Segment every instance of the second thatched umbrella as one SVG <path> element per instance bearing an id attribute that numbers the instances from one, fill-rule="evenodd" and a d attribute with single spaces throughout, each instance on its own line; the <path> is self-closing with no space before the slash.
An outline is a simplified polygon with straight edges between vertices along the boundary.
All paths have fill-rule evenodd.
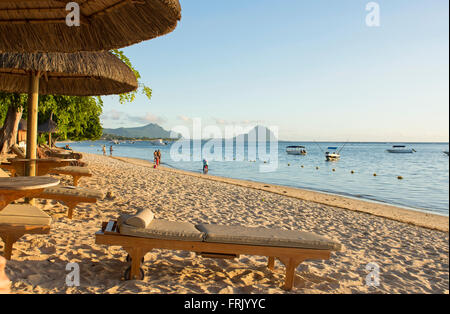
<path id="1" fill-rule="evenodd" d="M 109 52 L 82 52 L 78 53 L 6 53 L 0 54 L 0 91 L 20 93 L 28 93 L 27 154 L 27 159 L 36 159 L 38 100 L 38 94 L 48 94 L 74 96 L 94 96 L 127 93 L 136 90 L 138 85 L 135 75 L 127 65 Z M 35 175 L 35 166 L 32 162 L 27 172 L 31 176 Z"/>
<path id="2" fill-rule="evenodd" d="M 42 124 L 38 125 L 38 133 L 48 133 L 48 144 L 50 147 L 54 146 L 52 144 L 52 133 L 55 133 L 59 131 L 58 126 L 53 120 L 53 113 L 51 113 L 51 117 L 47 121 Z"/>

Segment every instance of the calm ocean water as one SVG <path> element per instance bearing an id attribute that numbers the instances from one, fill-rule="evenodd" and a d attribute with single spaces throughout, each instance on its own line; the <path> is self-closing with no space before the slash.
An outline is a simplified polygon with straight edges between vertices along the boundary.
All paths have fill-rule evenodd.
<path id="1" fill-rule="evenodd" d="M 235 161 L 221 162 L 209 161 L 210 170 L 208 174 L 220 176 L 295 187 L 342 195 L 385 203 L 448 216 L 449 212 L 449 157 L 442 151 L 448 151 L 449 143 L 412 143 L 406 145 L 417 150 L 416 154 L 390 154 L 385 150 L 392 147 L 393 143 L 348 143 L 341 152 L 341 159 L 337 162 L 326 162 L 322 151 L 331 146 L 341 146 L 341 143 L 280 142 L 278 152 L 278 167 L 276 171 L 267 173 L 259 172 L 262 161 L 250 162 L 247 157 L 244 161 Z M 197 172 L 201 172 L 202 166 L 202 161 L 177 162 L 172 160 L 170 156 L 170 146 L 154 146 L 147 142 L 114 144 L 114 156 L 128 157 L 153 160 L 153 150 L 160 149 L 162 153 L 162 163 L 170 167 Z M 73 149 L 82 152 L 101 154 L 101 145 L 105 144 L 109 155 L 109 142 L 101 141 L 94 142 L 82 142 L 69 144 Z M 304 145 L 309 153 L 305 156 L 297 156 L 287 155 L 285 151 L 288 145 Z M 404 180 L 399 180 L 397 176 L 402 176 Z"/>

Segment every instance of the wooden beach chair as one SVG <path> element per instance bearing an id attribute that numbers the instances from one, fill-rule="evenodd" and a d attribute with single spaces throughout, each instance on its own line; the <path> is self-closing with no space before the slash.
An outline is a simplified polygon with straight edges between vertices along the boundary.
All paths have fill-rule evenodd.
<path id="1" fill-rule="evenodd" d="M 45 144 L 41 144 L 40 146 L 42 150 L 43 149 L 45 154 L 49 157 L 53 157 L 65 159 L 73 159 L 80 160 L 84 157 L 81 153 L 75 152 L 71 150 L 67 150 L 63 148 L 58 148 L 54 147 L 52 148 Z"/>
<path id="2" fill-rule="evenodd" d="M 68 208 L 68 218 L 71 219 L 73 218 L 73 212 L 76 207 L 81 203 L 96 203 L 100 199 L 104 197 L 102 192 L 96 190 L 83 188 L 58 185 L 58 186 L 48 188 L 44 189 L 43 193 L 39 194 L 36 198 L 56 200 L 61 202 L 65 204 Z"/>
<path id="3" fill-rule="evenodd" d="M 200 224 L 195 226 L 189 223 L 153 219 L 153 214 L 147 209 L 134 216 L 123 215 L 116 221 L 103 222 L 101 230 L 96 233 L 96 244 L 115 246 L 122 246 L 129 254 L 127 260 L 131 260 L 131 266 L 126 270 L 124 275 L 125 279 L 143 279 L 144 275 L 141 264 L 146 253 L 154 249 L 181 250 L 195 252 L 200 256 L 208 258 L 217 258 L 230 259 L 237 258 L 240 254 L 264 256 L 268 257 L 268 268 L 273 270 L 276 258 L 286 266 L 286 272 L 284 290 L 291 290 L 294 283 L 295 271 L 299 264 L 307 260 L 316 260 L 329 259 L 332 251 L 340 251 L 341 244 L 318 235 L 299 231 L 259 228 L 252 228 L 237 226 L 227 226 Z"/>
<path id="4" fill-rule="evenodd" d="M 78 186 L 79 180 L 80 178 L 85 177 L 92 177 L 92 174 L 89 168 L 85 167 L 73 166 L 63 166 L 65 167 L 60 167 L 54 168 L 48 171 L 49 174 L 66 175 L 72 176 L 73 182 L 73 186 Z"/>
<path id="5" fill-rule="evenodd" d="M 74 186 L 78 186 L 79 179 L 83 177 L 90 177 L 93 175 L 88 167 L 72 166 L 70 164 L 75 161 L 80 162 L 74 159 L 46 158 L 40 159 L 35 159 L 37 175 L 41 176 L 49 174 L 63 175 L 67 175 L 72 176 Z M 4 162 L 0 164 L 0 168 L 7 170 L 11 172 L 12 176 L 24 176 L 26 173 L 26 167 L 28 162 L 32 161 L 28 159 L 16 158 L 9 158 L 8 162 Z"/>
<path id="6" fill-rule="evenodd" d="M 26 234 L 48 234 L 50 231 L 51 217 L 38 208 L 27 204 L 21 204 L 19 205 L 9 205 L 0 212 L 0 237 L 4 243 L 4 251 L 3 255 L 5 259 L 10 260 L 12 254 L 13 244 Z"/>
<path id="7" fill-rule="evenodd" d="M 73 218 L 73 212 L 78 204 L 83 203 L 96 203 L 98 199 L 103 199 L 104 196 L 102 192 L 96 190 L 84 188 L 67 186 L 58 185 L 58 186 L 47 188 L 39 195 L 35 198 L 56 200 L 61 202 L 65 204 L 68 208 L 68 218 L 71 219 Z M 10 177 L 5 172 L 0 169 L 0 177 Z"/>

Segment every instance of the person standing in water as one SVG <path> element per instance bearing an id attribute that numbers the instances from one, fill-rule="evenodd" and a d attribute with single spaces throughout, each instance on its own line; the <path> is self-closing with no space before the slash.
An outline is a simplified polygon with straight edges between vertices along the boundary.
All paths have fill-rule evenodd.
<path id="1" fill-rule="evenodd" d="M 103 155 L 106 156 L 106 145 L 103 145 L 102 147 Z"/>
<path id="2" fill-rule="evenodd" d="M 111 144 L 110 149 L 110 156 L 112 156 L 113 152 L 113 147 Z"/>
<path id="3" fill-rule="evenodd" d="M 158 166 L 161 162 L 161 153 L 159 149 L 157 151 L 158 162 Z"/>
<path id="4" fill-rule="evenodd" d="M 209 166 L 208 165 L 208 161 L 205 159 L 203 159 L 203 174 L 208 174 L 208 170 Z"/>
<path id="5" fill-rule="evenodd" d="M 156 150 L 154 152 L 154 159 L 155 167 L 158 166 L 158 154 Z"/>

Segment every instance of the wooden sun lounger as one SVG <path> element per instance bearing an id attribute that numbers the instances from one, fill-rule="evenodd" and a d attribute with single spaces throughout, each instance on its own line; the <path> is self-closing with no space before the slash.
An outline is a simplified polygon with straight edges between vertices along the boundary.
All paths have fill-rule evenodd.
<path id="1" fill-rule="evenodd" d="M 75 187 L 66 187 L 61 185 L 54 187 L 45 189 L 42 193 L 36 196 L 36 198 L 56 200 L 63 202 L 68 208 L 68 218 L 71 219 L 73 218 L 73 211 L 78 204 L 83 203 L 96 203 L 98 199 L 103 199 L 103 193 L 99 191 L 94 190 Z"/>
<path id="2" fill-rule="evenodd" d="M 92 173 L 90 172 L 89 168 L 85 167 L 71 166 L 63 166 L 65 167 L 60 167 L 51 169 L 48 173 L 50 174 L 67 175 L 72 176 L 73 180 L 73 186 L 78 186 L 79 179 L 83 177 L 92 177 Z"/>
<path id="3" fill-rule="evenodd" d="M 81 153 L 75 152 L 71 150 L 67 150 L 63 148 L 57 148 L 55 147 L 51 148 L 47 145 L 45 144 L 41 144 L 42 148 L 45 149 L 45 153 L 50 157 L 54 157 L 66 159 L 75 159 L 79 160 L 83 158 L 83 156 Z"/>
<path id="4" fill-rule="evenodd" d="M 96 244 L 101 244 L 113 246 L 121 246 L 128 253 L 131 260 L 131 266 L 125 273 L 125 279 L 143 279 L 144 275 L 141 266 L 142 261 L 146 253 L 154 249 L 181 250 L 195 252 L 200 256 L 211 258 L 237 258 L 240 254 L 249 255 L 268 256 L 268 268 L 273 270 L 275 265 L 275 257 L 286 266 L 284 289 L 290 291 L 293 287 L 295 275 L 295 271 L 299 264 L 307 260 L 330 259 L 331 250 L 327 249 L 307 249 L 291 247 L 280 247 L 260 245 L 252 245 L 225 243 L 217 243 L 201 241 L 191 241 L 159 239 L 124 235 L 119 232 L 118 222 L 114 221 L 110 221 L 102 223 L 102 229 L 96 233 Z"/>
<path id="5" fill-rule="evenodd" d="M 0 214 L 0 237 L 3 241 L 5 245 L 3 255 L 5 259 L 10 260 L 12 254 L 13 244 L 19 240 L 24 234 L 48 234 L 50 231 L 51 218 L 38 208 L 30 205 L 8 205 Z M 12 216 L 16 214 L 18 215 L 16 217 Z"/>
<path id="6" fill-rule="evenodd" d="M 96 203 L 98 199 L 103 199 L 103 193 L 99 191 L 84 188 L 76 187 L 68 187 L 59 185 L 54 187 L 44 189 L 42 193 L 36 196 L 36 198 L 45 199 L 57 200 L 63 202 L 68 208 L 68 218 L 71 219 L 73 218 L 73 211 L 78 204 L 83 203 Z M 0 177 L 7 177 L 9 176 L 0 169 Z"/>
<path id="7" fill-rule="evenodd" d="M 24 176 L 26 173 L 26 166 L 28 162 L 36 162 L 36 166 L 37 176 L 43 176 L 48 174 L 67 175 L 72 176 L 74 186 L 78 186 L 79 179 L 83 177 L 89 177 L 93 176 L 88 167 L 69 166 L 72 161 L 77 161 L 74 159 L 59 159 L 55 158 L 41 159 L 32 160 L 26 159 L 22 159 L 12 158 L 8 159 L 8 163 L 1 163 L 0 168 L 10 171 L 12 176 Z"/>
<path id="8" fill-rule="evenodd" d="M 54 158 L 38 159 L 14 158 L 9 158 L 7 163 L 3 163 L 14 169 L 14 176 L 25 176 L 26 172 L 26 165 L 32 162 L 36 163 L 36 176 L 43 176 L 48 174 L 50 170 L 61 167 L 70 165 L 70 162 L 75 160 Z"/>

